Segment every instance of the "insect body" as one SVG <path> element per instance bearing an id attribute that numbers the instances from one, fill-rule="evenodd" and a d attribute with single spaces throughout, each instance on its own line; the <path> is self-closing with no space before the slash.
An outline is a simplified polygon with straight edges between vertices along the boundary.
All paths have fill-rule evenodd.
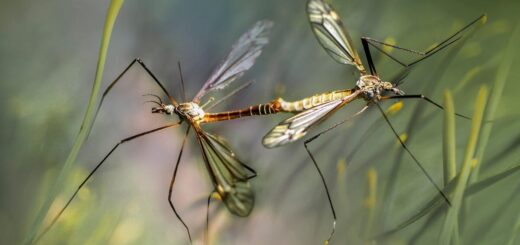
<path id="1" fill-rule="evenodd" d="M 254 207 L 254 194 L 249 179 L 256 177 L 256 171 L 240 161 L 224 139 L 204 131 L 201 125 L 210 122 L 234 119 L 242 115 L 262 115 L 266 108 L 251 108 L 250 113 L 243 112 L 235 112 L 207 113 L 199 103 L 204 96 L 210 92 L 224 88 L 244 74 L 254 63 L 256 59 L 261 53 L 262 49 L 268 42 L 267 36 L 273 25 L 271 21 L 259 21 L 235 43 L 225 60 L 216 68 L 200 90 L 191 101 L 179 103 L 172 97 L 158 79 L 140 59 L 134 59 L 124 70 L 108 87 L 103 94 L 98 111 L 105 97 L 128 70 L 135 64 L 139 64 L 152 78 L 168 98 L 168 103 L 164 103 L 160 96 L 152 95 L 159 101 L 148 101 L 158 105 L 152 108 L 152 113 L 171 115 L 175 114 L 179 117 L 179 121 L 124 138 L 111 149 L 107 155 L 103 158 L 78 187 L 66 204 L 37 238 L 36 242 L 51 228 L 76 196 L 79 191 L 115 150 L 122 144 L 143 136 L 169 128 L 176 127 L 185 122 L 188 125 L 174 169 L 168 192 L 168 199 L 171 209 L 186 229 L 190 242 L 192 241 L 190 230 L 175 208 L 172 199 L 172 192 L 178 169 L 187 137 L 192 128 L 195 133 L 197 141 L 201 148 L 201 154 L 214 185 L 214 190 L 232 214 L 243 217 L 248 216 Z M 213 107 L 246 86 L 242 86 L 219 101 L 212 104 L 209 108 Z M 184 84 L 181 72 L 181 81 L 184 89 Z M 208 207 L 210 200 L 211 194 L 208 198 Z"/>
<path id="2" fill-rule="evenodd" d="M 299 140 L 307 134 L 308 130 L 323 121 L 345 105 L 357 99 L 362 99 L 367 103 L 361 110 L 345 120 L 319 133 L 305 141 L 304 145 L 318 172 L 324 185 L 334 220 L 332 231 L 326 242 L 331 239 L 335 229 L 336 215 L 324 177 L 308 147 L 308 144 L 324 133 L 330 130 L 365 111 L 370 106 L 375 105 L 379 110 L 402 146 L 409 154 L 417 165 L 449 205 L 449 200 L 419 162 L 415 156 L 411 153 L 390 122 L 379 104 L 382 101 L 392 99 L 422 99 L 443 110 L 443 107 L 421 94 L 406 95 L 397 87 L 412 66 L 450 45 L 461 38 L 459 34 L 480 20 L 485 21 L 485 15 L 481 16 L 437 45 L 425 52 L 419 52 L 389 44 L 367 37 L 361 38 L 368 65 L 368 73 L 359 56 L 348 33 L 336 11 L 327 3 L 323 0 L 309 0 L 307 4 L 307 11 L 311 28 L 322 47 L 334 60 L 340 63 L 354 66 L 359 71 L 360 76 L 353 89 L 334 92 L 324 94 L 325 100 L 315 96 L 304 99 L 291 106 L 297 114 L 281 122 L 263 137 L 263 145 L 269 148 L 276 147 Z M 404 67 L 401 77 L 388 81 L 381 79 L 377 72 L 370 53 L 370 45 Z M 422 57 L 408 64 L 402 62 L 385 51 L 379 46 L 386 46 L 413 53 Z M 342 96 L 333 96 L 338 94 Z M 464 117 L 463 115 L 455 114 Z"/>

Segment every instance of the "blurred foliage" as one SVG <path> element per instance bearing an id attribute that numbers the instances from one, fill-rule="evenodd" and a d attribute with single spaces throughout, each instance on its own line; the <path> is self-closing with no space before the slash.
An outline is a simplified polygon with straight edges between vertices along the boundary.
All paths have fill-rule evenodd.
<path id="1" fill-rule="evenodd" d="M 367 36 L 417 50 L 425 50 L 481 14 L 486 12 L 490 20 L 460 42 L 417 65 L 401 87 L 407 94 L 422 93 L 439 102 L 445 89 L 451 90 L 456 112 L 473 116 L 474 102 L 480 87 L 484 85 L 491 89 L 487 111 L 491 110 L 492 128 L 485 123 L 477 148 L 478 177 L 470 178 L 460 210 L 455 242 L 462 244 L 518 244 L 520 181 L 517 167 L 520 163 L 519 100 L 516 93 L 520 90 L 519 50 L 511 36 L 519 22 L 517 1 L 386 1 L 332 1 L 361 54 L 360 36 Z M 0 119 L 0 185 L 2 196 L 0 203 L 0 244 L 19 244 L 26 237 L 70 150 L 84 114 L 92 85 L 108 1 L 1 1 L 0 16 L 0 67 L 1 71 L 0 98 L 3 115 Z M 279 96 L 292 100 L 325 91 L 352 87 L 357 76 L 353 68 L 335 63 L 321 48 L 310 30 L 305 11 L 305 1 L 207 1 L 126 1 L 115 26 L 106 65 L 102 89 L 135 57 L 141 57 L 176 97 L 181 98 L 176 62 L 181 60 L 189 98 L 193 96 L 236 39 L 258 19 L 275 20 L 271 42 L 253 68 L 242 81 L 255 78 L 257 83 L 214 110 L 231 109 L 264 102 Z M 448 210 L 429 182 L 404 152 L 377 111 L 370 110 L 362 116 L 317 139 L 310 146 L 327 179 L 338 215 L 337 231 L 330 244 L 406 243 L 437 244 Z M 91 181 L 41 244 L 187 244 L 187 236 L 169 208 L 166 199 L 173 161 L 177 155 L 183 130 L 173 129 L 123 145 Z M 204 126 L 207 130 L 226 137 L 239 157 L 259 172 L 253 183 L 256 193 L 255 209 L 248 219 L 234 217 L 217 201 L 213 201 L 210 210 L 210 244 L 321 244 L 330 231 L 331 215 L 319 178 L 300 142 L 270 151 L 260 145 L 262 135 L 286 116 L 278 116 L 241 120 Z M 80 155 L 58 198 L 51 206 L 52 213 L 65 202 L 76 186 L 120 138 L 166 123 L 170 118 L 150 114 L 142 94 L 160 92 L 139 67 L 131 70 L 108 98 Z M 391 120 L 419 160 L 439 184 L 443 181 L 443 112 L 423 102 L 405 101 L 400 105 L 385 104 Z M 192 230 L 197 243 L 201 243 L 205 224 L 206 199 L 211 187 L 196 144 L 191 137 L 174 191 L 174 202 Z M 461 170 L 466 142 L 470 134 L 471 122 L 456 118 L 455 143 L 457 174 Z M 383 55 L 375 55 L 375 62 L 381 76 L 389 80 L 400 67 Z M 319 128 L 325 128 L 358 110 L 364 104 L 357 102 L 337 113 Z M 376 240 L 377 235 L 397 227 L 419 213 L 424 213 L 403 229 Z M 405 60 L 414 60 L 413 56 L 394 49 L 389 51 Z M 455 188 L 456 176 L 445 188 Z"/>

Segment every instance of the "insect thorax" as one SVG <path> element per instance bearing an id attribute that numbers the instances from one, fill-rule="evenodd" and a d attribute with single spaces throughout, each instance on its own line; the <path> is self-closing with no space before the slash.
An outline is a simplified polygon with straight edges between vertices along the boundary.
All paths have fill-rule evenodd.
<path id="1" fill-rule="evenodd" d="M 203 119 L 205 114 L 205 113 L 201 107 L 197 104 L 192 102 L 187 102 L 185 103 L 180 103 L 175 109 L 175 111 L 178 115 L 191 121 L 199 121 Z"/>
<path id="2" fill-rule="evenodd" d="M 389 91 L 393 91 L 394 87 L 391 83 L 383 81 L 378 77 L 373 75 L 365 75 L 360 77 L 360 78 L 356 83 L 357 87 L 362 91 L 363 97 L 367 100 L 371 100 L 378 99 L 385 90 Z"/>

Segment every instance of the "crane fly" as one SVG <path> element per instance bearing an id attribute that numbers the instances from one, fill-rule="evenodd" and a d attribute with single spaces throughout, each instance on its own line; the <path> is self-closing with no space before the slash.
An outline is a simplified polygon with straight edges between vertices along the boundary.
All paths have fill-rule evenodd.
<path id="1" fill-rule="evenodd" d="M 308 144 L 324 133 L 357 116 L 365 111 L 370 106 L 374 105 L 378 108 L 386 122 L 397 137 L 401 145 L 413 159 L 416 164 L 448 204 L 450 204 L 448 197 L 442 191 L 408 148 L 388 119 L 380 105 L 379 102 L 391 99 L 421 99 L 443 110 L 441 105 L 421 94 L 405 95 L 403 91 L 398 88 L 399 83 L 404 79 L 412 66 L 436 53 L 462 38 L 459 34 L 480 20 L 484 22 L 487 16 L 482 15 L 446 39 L 425 52 L 421 52 L 399 47 L 366 37 L 361 38 L 362 43 L 369 69 L 367 71 L 353 45 L 352 39 L 344 27 L 338 14 L 331 6 L 323 0 L 309 0 L 307 4 L 307 13 L 313 32 L 320 44 L 333 59 L 341 64 L 352 65 L 359 71 L 360 75 L 353 89 L 341 90 L 315 95 L 293 103 L 286 102 L 285 106 L 299 113 L 283 121 L 266 134 L 262 143 L 268 148 L 276 147 L 299 140 L 306 135 L 309 129 L 323 121 L 344 106 L 355 100 L 362 99 L 367 103 L 362 109 L 345 120 L 340 122 L 308 139 L 304 143 L 305 148 L 316 168 L 324 185 L 333 217 L 333 225 L 331 233 L 326 242 L 330 240 L 334 234 L 336 222 L 336 213 L 323 175 L 314 157 L 308 148 Z M 381 79 L 377 73 L 370 51 L 370 45 L 405 68 L 394 81 L 386 81 Z M 414 61 L 407 64 L 392 56 L 382 48 L 383 45 L 415 54 L 422 56 Z M 469 118 L 460 114 L 455 114 L 460 117 Z"/>
<path id="2" fill-rule="evenodd" d="M 233 119 L 244 116 L 261 115 L 270 110 L 264 105 L 252 106 L 246 110 L 232 111 L 217 113 L 206 113 L 204 107 L 212 102 L 212 98 L 205 105 L 200 105 L 201 99 L 210 92 L 223 89 L 243 75 L 245 71 L 251 68 L 257 58 L 261 53 L 263 48 L 268 42 L 268 34 L 273 25 L 271 21 L 264 20 L 258 22 L 248 31 L 239 38 L 224 61 L 215 69 L 203 86 L 191 101 L 179 103 L 171 96 L 162 84 L 141 59 L 134 59 L 123 71 L 107 88 L 104 92 L 97 110 L 98 112 L 105 97 L 125 73 L 135 64 L 139 64 L 152 77 L 154 82 L 160 87 L 168 99 L 167 103 L 162 101 L 161 96 L 153 95 L 157 100 L 150 101 L 158 106 L 153 107 L 151 112 L 171 116 L 177 115 L 179 120 L 174 123 L 142 132 L 123 139 L 110 150 L 82 182 L 64 206 L 35 241 L 42 237 L 54 224 L 76 196 L 79 191 L 112 153 L 122 144 L 143 136 L 169 128 L 180 126 L 184 122 L 188 124 L 177 159 L 169 187 L 168 197 L 169 205 L 176 216 L 185 228 L 191 244 L 192 238 L 189 228 L 179 214 L 172 201 L 172 191 L 188 134 L 192 128 L 195 133 L 197 142 L 200 146 L 204 162 L 209 173 L 214 187 L 214 191 L 232 214 L 242 217 L 248 216 L 254 207 L 254 196 L 249 179 L 256 177 L 256 172 L 237 158 L 226 141 L 220 137 L 204 131 L 202 124 Z M 206 108 L 210 109 L 251 83 L 246 83 Z M 179 63 L 182 88 L 184 97 L 184 83 Z M 210 216 L 206 215 L 206 236 L 207 240 L 207 223 Z M 207 204 L 209 208 L 211 198 L 210 194 Z"/>

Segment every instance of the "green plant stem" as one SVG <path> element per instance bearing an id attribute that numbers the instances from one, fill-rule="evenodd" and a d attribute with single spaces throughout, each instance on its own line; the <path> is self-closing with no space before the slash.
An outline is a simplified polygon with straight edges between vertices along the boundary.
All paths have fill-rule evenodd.
<path id="1" fill-rule="evenodd" d="M 456 149 L 455 145 L 456 140 L 455 131 L 455 113 L 452 95 L 450 91 L 446 90 L 444 94 L 444 103 L 445 109 L 444 126 L 443 149 L 443 153 L 444 185 L 446 186 L 455 177 L 457 173 L 456 164 Z M 454 226 L 453 234 L 452 239 L 452 244 L 456 245 L 460 244 L 459 225 L 456 219 Z"/>
<path id="2" fill-rule="evenodd" d="M 106 18 L 101 43 L 97 65 L 95 78 L 88 104 L 78 135 L 77 135 L 71 150 L 64 164 L 63 164 L 59 174 L 45 202 L 38 212 L 37 217 L 23 243 L 26 244 L 31 244 L 40 228 L 48 212 L 51 205 L 61 190 L 65 179 L 69 174 L 76 161 L 79 152 L 90 132 L 94 121 L 94 114 L 103 75 L 104 67 L 113 27 L 119 12 L 125 0 L 112 0 L 109 7 Z"/>
<path id="3" fill-rule="evenodd" d="M 444 94 L 444 116 L 445 114 L 444 121 L 443 154 L 444 183 L 445 187 L 456 175 L 456 148 L 455 144 L 456 140 L 455 135 L 455 114 L 452 95 L 450 91 L 446 90 Z"/>
<path id="4" fill-rule="evenodd" d="M 448 211 L 441 231 L 439 244 L 449 244 L 453 237 L 452 235 L 459 216 L 459 212 L 461 208 L 465 189 L 470 175 L 471 167 L 474 157 L 475 151 L 479 137 L 483 116 L 486 104 L 487 94 L 487 90 L 484 86 L 480 89 L 475 106 L 475 111 L 472 122 L 471 132 L 468 141 L 459 178 L 456 185 L 452 200 L 452 206 Z"/>

